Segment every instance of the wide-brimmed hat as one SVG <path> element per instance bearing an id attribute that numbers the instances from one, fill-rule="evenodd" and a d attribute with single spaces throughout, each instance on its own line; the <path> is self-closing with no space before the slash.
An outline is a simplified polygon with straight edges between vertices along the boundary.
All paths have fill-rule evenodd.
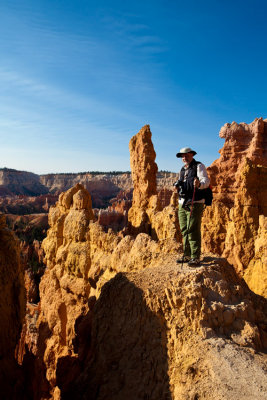
<path id="1" fill-rule="evenodd" d="M 176 157 L 180 158 L 183 157 L 184 154 L 189 153 L 193 153 L 193 155 L 196 155 L 197 154 L 196 151 L 193 150 L 189 147 L 183 147 L 185 148 L 181 148 L 179 152 L 176 155 Z"/>

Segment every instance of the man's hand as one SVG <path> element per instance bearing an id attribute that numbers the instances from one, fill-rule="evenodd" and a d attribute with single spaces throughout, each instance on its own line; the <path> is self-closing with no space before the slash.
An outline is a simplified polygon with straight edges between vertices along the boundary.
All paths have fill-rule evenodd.
<path id="1" fill-rule="evenodd" d="M 196 177 L 194 180 L 194 187 L 199 188 L 200 186 L 200 182 L 198 178 Z"/>

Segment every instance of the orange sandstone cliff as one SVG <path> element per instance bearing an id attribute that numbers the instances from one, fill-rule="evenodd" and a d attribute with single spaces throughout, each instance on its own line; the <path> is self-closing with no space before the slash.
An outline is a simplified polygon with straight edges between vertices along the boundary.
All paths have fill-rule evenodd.
<path id="1" fill-rule="evenodd" d="M 155 242 L 146 234 L 141 234 L 136 237 L 118 235 L 111 230 L 106 233 L 94 218 L 89 193 L 79 184 L 73 188 L 61 194 L 57 205 L 50 208 L 49 217 L 50 228 L 47 237 L 42 244 L 45 251 L 47 268 L 40 283 L 40 314 L 37 325 L 38 337 L 34 340 L 42 345 L 35 347 L 32 351 L 35 358 L 34 365 L 39 374 L 35 379 L 43 384 L 32 389 L 36 394 L 36 398 L 43 396 L 60 398 L 60 383 L 63 378 L 67 387 L 76 375 L 80 373 L 82 367 L 83 353 L 90 344 L 91 316 L 83 322 L 85 316 L 91 315 L 91 308 L 100 294 L 102 286 L 120 271 L 136 271 L 160 262 L 164 259 L 169 249 L 165 242 Z M 26 348 L 30 348 L 31 343 L 25 343 Z"/>
<path id="2" fill-rule="evenodd" d="M 90 220 L 90 211 L 87 207 L 89 195 L 85 188 L 76 187 L 62 195 L 58 206 L 51 208 L 49 218 L 51 225 L 44 247 L 47 255 L 47 268 L 40 285 L 41 311 L 38 323 L 39 346 L 35 353 L 35 368 L 44 376 L 36 376 L 40 386 L 34 390 L 35 398 L 60 399 L 133 399 L 148 398 L 152 400 L 165 399 L 185 400 L 189 398 L 224 399 L 264 399 L 265 384 L 264 371 L 266 360 L 260 352 L 267 347 L 266 301 L 252 293 L 227 262 L 213 257 L 207 258 L 200 269 L 192 269 L 186 265 L 182 268 L 176 265 L 176 255 L 164 251 L 163 242 L 153 240 L 143 232 L 134 237 L 130 236 L 121 237 L 110 231 L 106 234 L 99 224 Z M 75 211 L 77 194 L 84 200 Z M 248 379 L 253 375 L 253 383 Z"/>
<path id="3" fill-rule="evenodd" d="M 25 344 L 26 351 L 22 364 L 29 371 L 33 371 L 29 391 L 33 399 L 90 399 L 99 400 L 136 399 L 165 400 L 212 399 L 264 400 L 267 388 L 266 375 L 267 322 L 266 299 L 253 293 L 226 260 L 212 256 L 206 256 L 200 268 L 192 269 L 185 264 L 182 268 L 175 263 L 179 247 L 175 195 L 168 207 L 162 208 L 157 193 L 155 156 L 149 127 L 145 126 L 131 141 L 130 145 L 134 184 L 133 207 L 129 211 L 129 228 L 117 234 L 110 228 L 107 233 L 94 218 L 90 195 L 82 185 L 78 185 L 61 194 L 58 203 L 49 210 L 50 229 L 43 243 L 47 268 L 41 280 L 40 293 L 39 316 L 34 334 L 26 337 Z M 255 244 L 255 256 L 250 262 L 260 263 L 264 238 L 264 218 L 260 217 Z M 223 222 L 235 208 L 234 201 L 240 204 L 235 193 L 231 206 L 225 209 L 225 214 L 219 214 L 220 206 L 215 201 L 210 216 L 218 214 Z M 239 174 L 241 182 L 236 192 L 245 193 L 248 182 Z M 247 161 L 242 168 L 252 169 L 257 176 L 258 169 Z M 227 230 L 218 233 L 230 235 L 226 243 L 236 239 Z M 246 224 L 249 219 L 242 219 L 238 222 Z M 251 264 L 251 271 L 256 266 Z"/>
<path id="4" fill-rule="evenodd" d="M 234 265 L 239 275 L 244 277 L 252 290 L 261 295 L 267 297 L 267 266 L 266 262 L 267 254 L 266 236 L 267 200 L 267 121 L 260 118 L 250 124 L 240 123 L 225 124 L 220 131 L 220 137 L 225 138 L 225 145 L 220 151 L 221 157 L 212 164 L 208 169 L 214 192 L 213 206 L 206 209 L 203 220 L 203 250 L 216 253 L 225 257 Z"/>

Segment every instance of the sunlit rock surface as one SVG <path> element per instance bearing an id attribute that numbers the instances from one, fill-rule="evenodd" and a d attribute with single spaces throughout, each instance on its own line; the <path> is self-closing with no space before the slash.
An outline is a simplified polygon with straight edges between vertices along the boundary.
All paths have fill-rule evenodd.
<path id="1" fill-rule="evenodd" d="M 82 187 L 76 187 L 62 195 L 58 204 L 50 209 L 49 219 L 51 226 L 44 244 L 48 267 L 40 284 L 40 316 L 37 324 L 38 332 L 37 343 L 44 343 L 36 348 L 34 365 L 38 373 L 39 388 L 35 388 L 36 396 L 54 399 L 82 398 L 103 399 L 124 399 L 126 395 L 130 399 L 148 398 L 156 400 L 160 398 L 188 399 L 188 393 L 192 398 L 221 399 L 231 399 L 235 396 L 241 399 L 264 399 L 266 387 L 264 371 L 266 360 L 262 352 L 267 347 L 266 301 L 252 293 L 230 265 L 225 260 L 214 257 L 205 257 L 202 266 L 196 269 L 176 265 L 177 249 L 170 241 L 154 240 L 147 233 L 141 233 L 136 236 L 119 235 L 110 230 L 106 233 L 97 222 L 93 222 L 88 193 Z M 253 374 L 253 383 L 247 378 Z"/>
<path id="2" fill-rule="evenodd" d="M 267 250 L 266 245 L 259 245 L 259 236 L 266 237 L 266 223 L 264 222 L 267 217 L 267 121 L 260 118 L 248 125 L 233 123 L 224 125 L 220 132 L 220 136 L 226 140 L 224 146 L 220 151 L 221 157 L 212 164 L 208 169 L 213 188 L 214 198 L 212 207 L 208 207 L 204 213 L 202 234 L 203 238 L 203 250 L 225 256 L 235 267 L 238 273 L 246 279 L 251 289 L 257 293 L 266 296 L 266 262 Z"/>
<path id="3" fill-rule="evenodd" d="M 168 206 L 163 209 L 164 202 L 162 198 L 162 192 L 157 193 L 157 172 L 158 168 L 155 161 L 156 155 L 151 138 L 151 133 L 149 125 L 145 125 L 130 141 L 129 147 L 133 185 L 134 185 L 132 206 L 128 213 L 128 229 L 131 234 L 137 234 L 143 232 L 147 233 L 154 239 L 166 240 L 171 238 L 175 241 L 179 241 L 179 234 L 177 210 L 177 197 L 175 193 Z"/>
<path id="4" fill-rule="evenodd" d="M 176 264 L 177 254 L 181 249 L 177 217 L 177 194 L 173 193 L 169 206 L 163 208 L 157 191 L 155 154 L 149 126 L 145 126 L 131 141 L 130 147 L 134 187 L 132 213 L 129 209 L 129 227 L 118 233 L 110 229 L 106 232 L 95 219 L 90 194 L 79 184 L 61 194 L 58 203 L 49 210 L 49 230 L 43 245 L 47 267 L 40 284 L 40 302 L 38 306 L 32 306 L 27 316 L 24 334 L 26 351 L 21 348 L 20 357 L 29 399 L 86 399 L 135 400 L 144 399 L 159 400 L 218 399 L 265 400 L 267 388 L 266 372 L 267 326 L 267 299 L 252 292 L 242 278 L 243 275 L 252 289 L 262 295 L 265 275 L 257 276 L 254 271 L 263 272 L 266 260 L 265 167 L 255 164 L 243 147 L 239 170 L 236 174 L 231 194 L 223 202 L 223 174 L 227 176 L 223 161 L 217 170 L 214 207 L 207 209 L 203 222 L 206 251 L 200 268 L 190 268 L 186 263 L 182 266 Z M 225 258 L 214 256 L 211 252 L 225 255 L 234 267 Z M 243 129 L 234 126 L 233 135 Z M 235 154 L 228 149 L 228 158 Z M 247 147 L 258 150 L 247 142 Z"/>

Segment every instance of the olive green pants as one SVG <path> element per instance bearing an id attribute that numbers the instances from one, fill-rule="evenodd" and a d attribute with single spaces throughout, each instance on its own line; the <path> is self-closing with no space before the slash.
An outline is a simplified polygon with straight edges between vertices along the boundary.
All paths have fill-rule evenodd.
<path id="1" fill-rule="evenodd" d="M 180 204 L 179 206 L 178 215 L 180 228 L 183 238 L 184 254 L 186 257 L 190 257 L 194 259 L 196 258 L 200 259 L 201 249 L 201 220 L 204 208 L 204 203 L 194 203 L 192 213 L 190 219 L 190 211 L 185 210 Z M 189 218 L 190 220 L 190 226 L 189 223 Z"/>

